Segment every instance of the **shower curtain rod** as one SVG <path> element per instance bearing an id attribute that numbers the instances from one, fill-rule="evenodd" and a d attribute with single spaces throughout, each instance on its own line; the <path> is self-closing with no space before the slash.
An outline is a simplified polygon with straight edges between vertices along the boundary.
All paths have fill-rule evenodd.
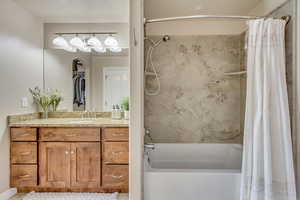
<path id="1" fill-rule="evenodd" d="M 242 20 L 261 19 L 265 18 L 267 17 L 257 16 L 234 16 L 210 15 L 191 15 L 193 16 L 188 16 L 170 17 L 166 18 L 148 19 L 144 18 L 144 24 L 156 23 L 157 22 L 175 21 L 180 20 L 199 19 L 233 19 Z M 288 23 L 291 17 L 292 16 L 284 16 L 280 19 L 286 20 L 287 22 Z"/>

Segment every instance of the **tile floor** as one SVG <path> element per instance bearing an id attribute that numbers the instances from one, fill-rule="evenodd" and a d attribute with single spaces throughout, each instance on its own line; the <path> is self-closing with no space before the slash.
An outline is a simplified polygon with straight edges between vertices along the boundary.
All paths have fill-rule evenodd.
<path id="1" fill-rule="evenodd" d="M 10 200 L 22 200 L 22 197 L 26 194 L 23 193 L 19 193 L 21 194 L 18 194 L 11 198 Z M 120 196 L 119 197 L 118 200 L 128 200 L 129 199 L 128 194 L 122 193 L 118 195 Z"/>

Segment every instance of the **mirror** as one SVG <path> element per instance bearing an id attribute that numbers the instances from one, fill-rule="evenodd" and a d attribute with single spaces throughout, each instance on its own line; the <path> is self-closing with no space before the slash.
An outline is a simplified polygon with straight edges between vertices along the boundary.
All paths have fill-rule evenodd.
<path id="1" fill-rule="evenodd" d="M 129 49 L 129 27 L 128 23 L 44 23 L 44 30 L 45 45 L 44 52 L 44 80 L 46 89 L 55 89 L 59 90 L 64 99 L 58 109 L 64 111 L 87 111 L 110 112 L 114 105 L 120 105 L 122 101 L 125 97 L 129 97 L 129 59 L 128 55 Z"/>

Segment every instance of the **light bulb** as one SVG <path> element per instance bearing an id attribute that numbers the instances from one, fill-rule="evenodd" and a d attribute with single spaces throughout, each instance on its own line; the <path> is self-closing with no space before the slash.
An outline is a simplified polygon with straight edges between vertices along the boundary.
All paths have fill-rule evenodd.
<path id="1" fill-rule="evenodd" d="M 82 40 L 82 39 L 77 36 L 75 37 L 70 40 L 70 44 L 75 47 L 79 49 L 82 48 L 84 48 L 85 44 Z"/>
<path id="2" fill-rule="evenodd" d="M 78 48 L 79 50 L 83 52 L 90 53 L 91 51 L 91 47 L 88 47 L 84 45 L 82 48 Z"/>
<path id="3" fill-rule="evenodd" d="M 109 48 L 111 52 L 118 53 L 122 52 L 122 48 L 120 47 L 112 47 L 110 48 Z"/>
<path id="4" fill-rule="evenodd" d="M 66 51 L 71 52 L 75 52 L 78 50 L 74 47 L 69 45 L 68 46 L 61 48 L 64 49 Z"/>
<path id="5" fill-rule="evenodd" d="M 99 53 L 105 53 L 106 52 L 106 48 L 102 47 L 93 47 L 93 50 Z"/>
<path id="6" fill-rule="evenodd" d="M 102 47 L 102 43 L 101 42 L 97 37 L 93 36 L 94 37 L 89 38 L 87 42 L 87 44 L 93 47 Z"/>
<path id="7" fill-rule="evenodd" d="M 68 42 L 66 41 L 64 37 L 60 36 L 57 36 L 57 37 L 53 39 L 52 43 L 58 47 L 63 48 L 68 46 Z"/>
<path id="8" fill-rule="evenodd" d="M 116 37 L 110 36 L 109 36 L 105 39 L 104 44 L 109 47 L 114 47 L 118 46 L 118 41 L 114 38 Z"/>

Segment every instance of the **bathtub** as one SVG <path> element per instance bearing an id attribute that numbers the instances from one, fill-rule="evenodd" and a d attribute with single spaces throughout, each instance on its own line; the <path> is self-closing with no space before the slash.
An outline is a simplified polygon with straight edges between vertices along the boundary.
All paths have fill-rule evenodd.
<path id="1" fill-rule="evenodd" d="M 155 150 L 145 155 L 144 194 L 144 200 L 239 200 L 241 161 L 242 157 L 242 145 L 234 144 L 160 144 L 155 144 Z"/>

